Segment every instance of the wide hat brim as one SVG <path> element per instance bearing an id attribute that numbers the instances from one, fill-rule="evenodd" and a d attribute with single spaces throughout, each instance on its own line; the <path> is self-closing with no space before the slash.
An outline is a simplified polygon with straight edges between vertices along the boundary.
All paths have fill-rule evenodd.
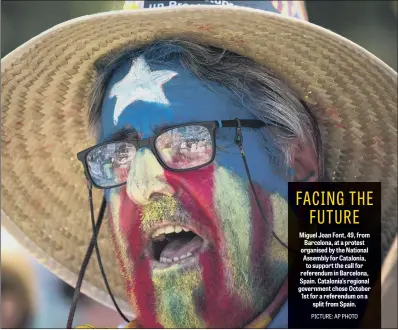
<path id="1" fill-rule="evenodd" d="M 290 85 L 310 105 L 320 124 L 325 152 L 325 167 L 332 181 L 349 182 L 382 181 L 382 250 L 385 255 L 396 234 L 397 192 L 397 73 L 370 53 L 352 42 L 318 26 L 292 18 L 248 8 L 208 6 L 186 6 L 144 10 L 111 12 L 82 17 L 56 26 L 29 41 L 2 59 L 2 124 L 2 224 L 49 269 L 69 284 L 74 285 L 92 232 L 83 170 L 76 158 L 76 153 L 96 143 L 88 135 L 87 105 L 89 93 L 95 79 L 94 62 L 104 55 L 127 44 L 140 45 L 146 44 L 157 38 L 191 36 L 202 43 L 226 49 L 253 59 L 274 71 Z M 105 269 L 112 289 L 125 311 L 129 311 L 122 280 L 118 270 L 108 231 L 103 227 L 98 240 Z M 92 258 L 86 273 L 82 291 L 96 300 L 111 306 L 96 260 Z M 101 192 L 95 191 L 95 204 L 99 209 Z"/>

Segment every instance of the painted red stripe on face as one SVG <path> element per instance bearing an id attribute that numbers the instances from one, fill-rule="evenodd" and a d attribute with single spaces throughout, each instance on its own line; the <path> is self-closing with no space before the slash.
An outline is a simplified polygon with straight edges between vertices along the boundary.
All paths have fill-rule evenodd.
<path id="1" fill-rule="evenodd" d="M 191 216 L 197 223 L 197 225 L 204 229 L 207 234 L 218 243 L 220 241 L 219 234 L 219 223 L 217 219 L 217 214 L 214 207 L 214 174 L 215 166 L 212 164 L 198 170 L 183 172 L 177 172 L 165 171 L 165 177 L 167 181 L 177 192 L 179 203 Z"/>
<path id="2" fill-rule="evenodd" d="M 242 302 L 239 296 L 230 294 L 231 290 L 226 286 L 225 267 L 226 267 L 221 258 L 219 252 L 215 251 L 211 251 L 200 256 L 200 263 L 202 266 L 203 288 L 203 296 L 200 302 L 200 307 L 202 311 L 202 316 L 208 327 L 215 328 L 235 328 L 244 325 L 253 312 L 242 307 Z"/>
<path id="3" fill-rule="evenodd" d="M 165 176 L 168 183 L 178 190 L 179 195 L 178 199 L 181 204 L 200 225 L 204 226 L 214 245 L 211 250 L 201 254 L 199 260 L 202 270 L 202 279 L 203 283 L 201 291 L 198 295 L 197 306 L 206 325 L 213 328 L 222 327 L 236 327 L 237 324 L 244 324 L 249 316 L 251 315 L 249 311 L 242 308 L 242 302 L 237 295 L 234 296 L 230 294 L 231 289 L 227 287 L 227 281 L 225 271 L 227 266 L 223 261 L 220 253 L 225 246 L 223 233 L 220 228 L 220 221 L 218 218 L 214 203 L 215 165 L 212 164 L 204 168 L 195 171 L 181 172 L 173 172 L 165 171 Z M 228 314 L 228 318 L 223 316 Z"/>
<path id="4" fill-rule="evenodd" d="M 140 315 L 139 320 L 142 327 L 147 328 L 163 328 L 156 318 L 156 299 L 155 299 L 153 283 L 150 276 L 150 261 L 148 257 L 143 258 L 136 267 L 134 275 L 135 275 L 133 282 L 134 291 L 136 294 L 136 302 L 140 309 Z"/>
<path id="5" fill-rule="evenodd" d="M 141 225 L 141 210 L 128 196 L 125 187 L 120 192 L 121 205 L 120 214 L 120 229 L 127 239 L 129 249 L 127 257 L 130 258 L 133 265 L 134 274 L 131 274 L 133 283 L 133 290 L 139 311 L 137 311 L 139 321 L 142 326 L 148 328 L 163 328 L 157 321 L 154 309 L 156 302 L 154 294 L 154 289 L 151 277 L 150 261 L 148 257 L 144 255 L 144 241 L 140 227 Z"/>

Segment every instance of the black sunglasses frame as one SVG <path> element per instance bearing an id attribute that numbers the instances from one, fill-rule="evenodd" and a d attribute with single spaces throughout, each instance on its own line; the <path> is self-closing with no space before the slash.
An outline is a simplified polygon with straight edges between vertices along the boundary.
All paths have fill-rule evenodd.
<path id="1" fill-rule="evenodd" d="M 87 180 L 95 187 L 98 189 L 112 189 L 126 184 L 126 182 L 111 186 L 103 187 L 96 184 L 91 176 L 88 165 L 87 156 L 92 150 L 105 145 L 121 142 L 130 143 L 136 148 L 136 153 L 140 149 L 146 147 L 150 149 L 164 169 L 175 172 L 183 172 L 198 169 L 208 165 L 214 161 L 216 153 L 216 140 L 215 135 L 216 129 L 225 127 L 232 128 L 244 127 L 251 128 L 260 128 L 269 125 L 279 126 L 281 125 L 267 124 L 260 120 L 224 120 L 220 121 L 191 122 L 168 127 L 162 130 L 156 134 L 146 139 L 140 140 L 133 140 L 127 142 L 123 140 L 113 141 L 108 141 L 101 143 L 79 152 L 77 155 L 78 160 L 82 162 Z M 200 126 L 204 127 L 209 131 L 212 141 L 213 149 L 211 159 L 207 162 L 201 165 L 184 169 L 175 169 L 168 167 L 162 159 L 156 147 L 156 141 L 158 137 L 168 131 L 181 127 L 185 127 L 187 126 Z"/>

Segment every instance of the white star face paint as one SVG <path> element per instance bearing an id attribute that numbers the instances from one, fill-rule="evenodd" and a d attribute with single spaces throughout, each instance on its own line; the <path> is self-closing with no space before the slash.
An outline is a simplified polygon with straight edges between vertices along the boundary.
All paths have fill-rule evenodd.
<path id="1" fill-rule="evenodd" d="M 129 105 L 139 100 L 154 103 L 168 105 L 169 102 L 164 93 L 162 86 L 178 74 L 174 71 L 166 70 L 151 71 L 143 56 L 140 56 L 133 61 L 129 72 L 123 79 L 114 85 L 110 92 L 109 97 L 111 98 L 116 97 L 116 101 L 113 118 L 114 125 L 117 125 L 119 117 Z"/>

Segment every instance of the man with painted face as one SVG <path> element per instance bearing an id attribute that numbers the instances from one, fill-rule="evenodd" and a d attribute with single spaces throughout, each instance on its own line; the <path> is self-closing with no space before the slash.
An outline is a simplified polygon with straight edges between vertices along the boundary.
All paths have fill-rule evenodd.
<path id="1" fill-rule="evenodd" d="M 287 240 L 287 180 L 316 180 L 321 166 L 321 151 L 317 149 L 319 132 L 311 115 L 287 86 L 268 70 L 250 60 L 219 49 L 202 46 L 192 40 L 170 39 L 157 42 L 134 50 L 128 49 L 104 59 L 106 72 L 99 72 L 100 78 L 94 88 L 90 120 L 99 136 L 98 145 L 84 152 L 89 173 L 92 164 L 103 166 L 111 158 L 121 162 L 128 158 L 127 169 L 114 164 L 108 177 L 91 173 L 92 184 L 105 189 L 110 210 L 110 226 L 114 244 L 128 290 L 136 312 L 143 316 L 141 324 L 146 327 L 235 327 L 247 324 L 276 299 L 283 303 L 287 290 L 283 286 L 287 273 L 287 249 L 272 236 L 272 225 L 280 239 Z M 256 191 L 268 222 L 263 219 L 253 196 L 239 149 L 234 141 L 237 123 L 234 118 L 240 118 L 245 152 Z M 221 317 L 231 309 L 236 311 L 227 318 Z M 289 104 L 293 104 L 295 111 L 290 111 Z M 182 144 L 189 146 L 183 153 Z M 279 167 L 275 164 L 286 164 L 286 168 Z"/>
<path id="2" fill-rule="evenodd" d="M 389 116 L 388 125 L 395 125 L 393 112 L 388 112 L 394 93 L 391 88 L 394 72 L 356 45 L 309 23 L 267 12 L 263 9 L 305 19 L 302 3 L 272 1 L 255 1 L 256 10 L 236 6 L 238 2 L 226 1 L 220 6 L 185 6 L 169 1 L 170 8 L 151 8 L 167 6 L 166 2 L 127 2 L 126 7 L 146 7 L 151 9 L 97 15 L 59 27 L 57 41 L 44 34 L 39 52 L 52 45 L 69 51 L 62 53 L 55 51 L 56 75 L 65 77 L 54 84 L 38 71 L 36 91 L 55 107 L 53 113 L 48 112 L 58 130 L 51 130 L 56 142 L 46 144 L 52 151 L 51 165 L 40 163 L 40 167 L 56 173 L 63 168 L 69 179 L 57 178 L 68 189 L 50 197 L 60 202 L 55 210 L 40 206 L 49 217 L 46 240 L 36 236 L 37 243 L 57 264 L 59 276 L 74 284 L 92 228 L 85 220 L 83 187 L 78 183 L 81 173 L 74 162 L 71 166 L 64 148 L 76 151 L 77 144 L 82 147 L 78 157 L 82 162 L 90 193 L 93 186 L 105 195 L 108 229 L 98 232 L 99 224 L 95 226 L 103 264 L 110 288 L 124 312 L 132 319 L 127 302 L 132 306 L 135 320 L 126 327 L 172 328 L 287 327 L 287 190 L 289 181 L 321 181 L 327 172 L 333 181 L 366 181 L 370 172 L 373 181 L 385 180 L 382 168 L 396 178 L 396 167 L 391 165 L 395 158 L 381 159 L 377 155 L 380 151 L 355 138 L 364 155 L 356 160 L 344 157 L 354 149 L 341 140 L 354 139 L 357 126 L 369 127 L 367 134 L 375 134 L 375 128 L 365 120 L 369 116 Z M 345 65 L 335 67 L 333 72 L 324 69 L 339 55 L 344 63 L 352 63 L 353 51 L 363 55 L 356 66 L 362 81 L 364 76 L 373 81 L 372 68 L 383 68 L 384 95 L 377 106 L 368 92 L 358 91 L 351 93 L 344 78 L 351 74 Z M 97 267 L 88 266 L 82 291 L 108 304 Z M 392 202 L 385 206 L 383 252 L 391 246 L 394 206 Z M 373 102 L 377 111 L 354 116 L 352 108 L 360 108 L 364 101 Z M 40 196 L 48 196 L 49 182 L 37 179 L 36 200 L 40 204 Z M 89 126 L 96 142 L 81 141 L 87 129 L 87 113 L 81 108 L 82 103 L 89 106 Z M 386 149 L 395 132 L 393 127 L 380 135 Z M 22 215 L 13 214 L 20 228 L 33 228 Z M 37 114 L 34 127 L 41 127 L 41 117 Z M 369 82 L 368 87 L 380 93 L 379 87 Z M 53 223 L 62 220 L 62 230 Z M 369 155 L 375 155 L 375 162 L 367 160 Z M 99 205 L 98 195 L 94 195 L 95 205 Z M 346 50 L 341 50 L 338 43 L 344 43 Z M 343 124 L 343 119 L 358 125 Z M 387 183 L 384 191 L 393 191 Z M 78 216 L 80 229 L 74 225 Z M 84 274 L 88 253 L 80 278 Z M 52 250 L 50 242 L 59 247 Z M 15 236 L 22 235 L 14 228 Z M 58 91 L 58 99 L 51 90 Z M 30 156 L 37 161 L 37 153 Z M 95 245 L 91 240 L 91 253 Z"/>

